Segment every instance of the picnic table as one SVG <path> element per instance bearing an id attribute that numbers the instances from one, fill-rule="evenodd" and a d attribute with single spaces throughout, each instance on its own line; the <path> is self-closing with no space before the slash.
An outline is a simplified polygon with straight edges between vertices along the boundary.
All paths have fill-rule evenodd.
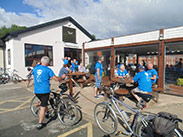
<path id="1" fill-rule="evenodd" d="M 131 83 L 131 82 L 133 78 L 134 77 L 128 77 L 127 79 L 127 76 L 124 80 L 124 82 L 122 82 L 121 78 L 112 78 L 111 81 L 121 84 L 126 84 Z"/>
<path id="2" fill-rule="evenodd" d="M 72 97 L 73 95 L 73 80 L 72 82 L 73 76 L 84 76 L 88 74 L 87 72 L 76 72 L 74 73 L 70 73 L 68 74 L 69 78 L 69 92 Z"/>

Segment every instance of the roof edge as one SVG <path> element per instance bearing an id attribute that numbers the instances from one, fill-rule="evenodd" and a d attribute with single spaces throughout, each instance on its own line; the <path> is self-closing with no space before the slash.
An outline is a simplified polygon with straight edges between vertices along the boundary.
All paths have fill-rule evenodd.
<path id="1" fill-rule="evenodd" d="M 77 27 L 92 40 L 95 40 L 91 34 L 77 22 L 70 16 L 67 17 L 55 20 L 48 22 L 33 26 L 20 30 L 12 32 L 7 34 L 1 38 L 3 41 L 6 41 L 6 39 L 12 37 L 16 37 L 20 34 L 31 31 L 42 28 L 48 26 L 52 25 L 66 21 L 70 21 L 71 22 Z"/>

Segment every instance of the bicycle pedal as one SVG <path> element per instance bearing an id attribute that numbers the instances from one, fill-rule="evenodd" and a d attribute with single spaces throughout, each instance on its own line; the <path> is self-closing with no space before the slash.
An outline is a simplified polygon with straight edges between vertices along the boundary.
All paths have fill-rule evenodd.
<path id="1" fill-rule="evenodd" d="M 129 135 L 133 135 L 132 134 L 131 132 L 124 131 L 120 131 L 115 135 L 117 136 L 121 135 L 121 134 L 129 136 Z"/>

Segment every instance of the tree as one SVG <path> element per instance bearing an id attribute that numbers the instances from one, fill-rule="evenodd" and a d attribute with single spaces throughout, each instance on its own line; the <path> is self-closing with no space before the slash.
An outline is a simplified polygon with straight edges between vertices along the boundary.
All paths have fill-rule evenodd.
<path id="1" fill-rule="evenodd" d="M 96 37 L 93 33 L 92 36 L 95 40 L 96 38 Z"/>
<path id="2" fill-rule="evenodd" d="M 7 34 L 15 31 L 21 30 L 27 28 L 24 26 L 20 26 L 13 24 L 12 25 L 12 26 L 8 28 L 7 29 L 5 25 L 0 28 L 0 38 L 1 38 Z M 0 41 L 0 45 L 2 43 L 1 39 Z"/>

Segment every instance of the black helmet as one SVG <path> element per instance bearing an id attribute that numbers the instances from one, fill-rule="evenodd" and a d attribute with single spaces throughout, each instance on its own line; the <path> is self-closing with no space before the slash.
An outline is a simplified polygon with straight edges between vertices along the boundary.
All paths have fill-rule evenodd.
<path id="1" fill-rule="evenodd" d="M 59 87 L 61 90 L 61 92 L 66 92 L 68 88 L 67 87 L 66 83 L 62 83 L 62 85 L 61 83 Z"/>

